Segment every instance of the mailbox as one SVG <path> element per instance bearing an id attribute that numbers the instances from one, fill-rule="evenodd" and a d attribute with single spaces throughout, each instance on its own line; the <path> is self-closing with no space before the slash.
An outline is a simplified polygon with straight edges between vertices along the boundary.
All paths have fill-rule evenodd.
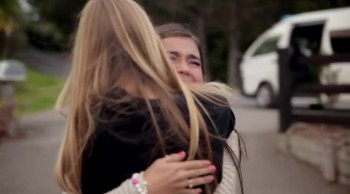
<path id="1" fill-rule="evenodd" d="M 15 60 L 2 60 L 4 61 L 0 61 L 0 82 L 16 82 L 25 81 L 26 77 L 26 70 L 25 66 L 22 62 Z"/>

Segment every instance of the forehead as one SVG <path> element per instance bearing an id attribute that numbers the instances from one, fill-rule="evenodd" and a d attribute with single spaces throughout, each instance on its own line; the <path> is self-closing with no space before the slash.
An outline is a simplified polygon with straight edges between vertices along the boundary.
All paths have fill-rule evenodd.
<path id="1" fill-rule="evenodd" d="M 177 52 L 182 55 L 186 56 L 191 55 L 193 55 L 199 58 L 201 57 L 200 54 L 199 50 L 197 45 L 193 39 L 188 37 L 168 37 L 161 40 L 165 49 L 169 52 Z"/>

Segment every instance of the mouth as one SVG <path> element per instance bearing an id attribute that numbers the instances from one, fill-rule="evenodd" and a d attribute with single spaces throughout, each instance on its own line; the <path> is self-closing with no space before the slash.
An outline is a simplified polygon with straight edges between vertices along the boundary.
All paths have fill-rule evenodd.
<path id="1" fill-rule="evenodd" d="M 185 82 L 193 82 L 193 80 L 191 76 L 180 74 L 181 80 Z"/>

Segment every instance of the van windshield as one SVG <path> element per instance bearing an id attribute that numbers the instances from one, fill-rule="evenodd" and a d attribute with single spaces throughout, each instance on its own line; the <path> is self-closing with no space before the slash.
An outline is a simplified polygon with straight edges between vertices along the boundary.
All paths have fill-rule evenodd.
<path id="1" fill-rule="evenodd" d="M 271 37 L 273 38 L 269 38 L 262 43 L 256 50 L 253 55 L 253 56 L 265 54 L 272 53 L 277 51 L 277 45 L 279 38 L 280 37 Z"/>

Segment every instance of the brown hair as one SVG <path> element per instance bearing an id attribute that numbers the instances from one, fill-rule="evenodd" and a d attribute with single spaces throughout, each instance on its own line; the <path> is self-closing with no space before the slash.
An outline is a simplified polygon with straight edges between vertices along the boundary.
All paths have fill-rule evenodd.
<path id="1" fill-rule="evenodd" d="M 202 66 L 202 72 L 205 77 L 205 72 L 206 62 L 204 59 L 202 47 L 199 38 L 192 33 L 187 25 L 182 24 L 178 23 L 167 23 L 169 24 L 165 24 L 155 27 L 156 31 L 162 40 L 163 39 L 171 37 L 182 37 L 189 38 L 193 40 L 197 46 L 200 54 L 200 58 Z M 226 142 L 224 144 L 225 148 L 233 162 L 237 171 L 237 173 L 240 185 L 240 189 L 242 194 L 244 193 L 243 180 L 241 169 L 242 150 L 243 150 L 245 155 L 247 155 L 246 147 L 245 147 L 243 139 L 236 129 L 234 131 L 238 137 L 238 153 L 235 153 L 231 148 Z M 214 84 L 215 86 L 220 88 L 222 86 Z"/>
<path id="2" fill-rule="evenodd" d="M 204 60 L 205 56 L 203 56 L 203 51 L 200 40 L 197 36 L 194 35 L 186 25 L 178 23 L 169 23 L 167 24 L 162 25 L 155 27 L 156 31 L 162 40 L 163 39 L 171 37 L 184 37 L 192 39 L 195 43 L 196 44 L 200 54 L 200 59 L 202 66 L 202 72 L 204 76 L 205 74 L 206 61 Z"/>

